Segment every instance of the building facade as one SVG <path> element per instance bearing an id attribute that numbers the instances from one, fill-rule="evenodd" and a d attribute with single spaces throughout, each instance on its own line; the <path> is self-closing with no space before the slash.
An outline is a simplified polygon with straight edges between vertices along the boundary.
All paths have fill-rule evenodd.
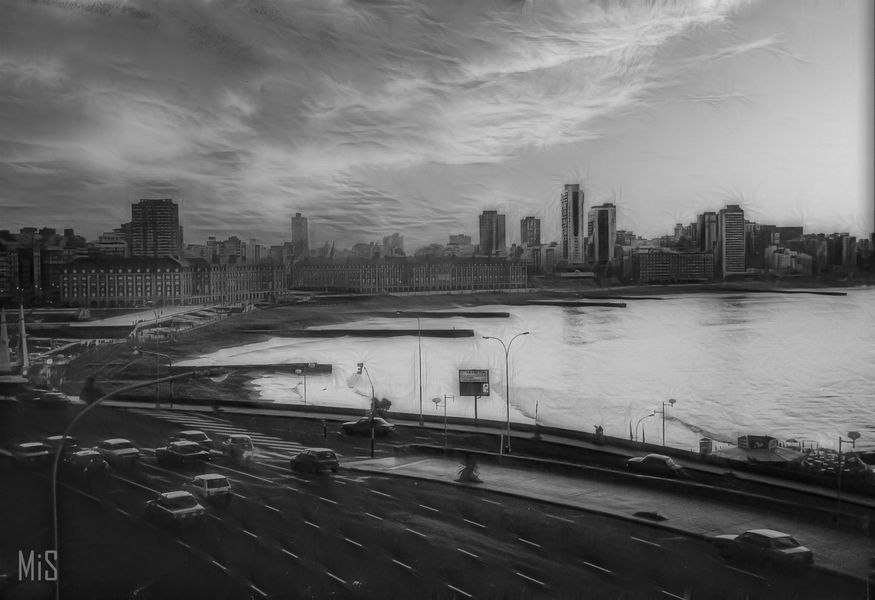
<path id="1" fill-rule="evenodd" d="M 524 246 L 538 246 L 541 244 L 540 237 L 540 219 L 530 216 L 521 219 L 520 232 L 520 244 Z"/>
<path id="2" fill-rule="evenodd" d="M 632 252 L 632 277 L 640 283 L 670 283 L 707 281 L 714 277 L 714 267 L 713 254 L 709 252 L 693 252 L 685 253 L 649 249 Z"/>
<path id="3" fill-rule="evenodd" d="M 132 205 L 132 220 L 130 224 L 130 233 L 131 239 L 130 256 L 135 257 L 158 258 L 166 256 L 180 257 L 182 253 L 182 233 L 179 223 L 179 216 L 178 205 L 171 199 L 142 199 L 137 203 Z"/>
<path id="4" fill-rule="evenodd" d="M 746 272 L 745 248 L 745 232 L 744 211 L 737 205 L 728 205 L 718 213 L 718 246 L 720 250 L 718 256 L 720 272 L 724 277 L 736 274 L 742 274 Z"/>
<path id="5" fill-rule="evenodd" d="M 308 257 L 310 254 L 309 233 L 308 226 L 308 219 L 304 217 L 298 211 L 291 219 L 291 238 L 293 250 L 296 258 Z"/>
<path id="6" fill-rule="evenodd" d="M 589 261 L 598 265 L 609 265 L 614 263 L 616 240 L 616 207 L 611 202 L 592 207 L 588 217 L 588 238 L 589 246 L 588 251 Z"/>
<path id="7" fill-rule="evenodd" d="M 484 210 L 479 218 L 479 230 L 480 234 L 479 249 L 479 254 L 490 256 L 506 256 L 507 252 L 506 239 L 506 220 L 505 215 L 500 214 L 493 210 Z"/>
<path id="8" fill-rule="evenodd" d="M 584 262 L 585 242 L 584 208 L 584 194 L 580 189 L 580 184 L 566 184 L 560 198 L 561 220 L 561 259 L 574 264 L 580 264 Z"/>

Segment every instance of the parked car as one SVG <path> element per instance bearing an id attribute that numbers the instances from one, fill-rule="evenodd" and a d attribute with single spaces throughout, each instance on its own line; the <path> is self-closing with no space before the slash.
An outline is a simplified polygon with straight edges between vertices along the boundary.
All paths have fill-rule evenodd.
<path id="1" fill-rule="evenodd" d="M 42 442 L 24 442 L 13 446 L 12 453 L 14 460 L 19 466 L 30 467 L 44 467 L 51 463 L 50 449 L 48 445 Z"/>
<path id="2" fill-rule="evenodd" d="M 170 438 L 170 441 L 189 441 L 197 443 L 203 450 L 210 451 L 214 446 L 213 440 L 205 433 L 199 430 L 185 430 L 177 433 Z"/>
<path id="3" fill-rule="evenodd" d="M 87 476 L 107 474 L 110 466 L 100 453 L 93 449 L 86 449 L 73 452 L 64 459 L 63 465 L 66 471 L 76 475 Z"/>
<path id="4" fill-rule="evenodd" d="M 129 440 L 121 438 L 113 438 L 102 441 L 95 448 L 112 467 L 129 467 L 137 464 L 141 456 L 140 452 Z"/>
<path id="5" fill-rule="evenodd" d="M 208 473 L 195 476 L 194 478 L 184 484 L 185 490 L 190 492 L 201 500 L 209 502 L 221 502 L 227 505 L 230 501 L 232 496 L 231 484 L 227 477 L 223 475 L 214 473 Z"/>
<path id="6" fill-rule="evenodd" d="M 626 465 L 628 470 L 638 473 L 666 477 L 673 477 L 680 478 L 688 476 L 682 466 L 675 462 L 671 457 L 660 454 L 649 454 L 642 457 L 634 457 L 627 460 Z"/>
<path id="7" fill-rule="evenodd" d="M 211 460 L 212 457 L 210 452 L 201 448 L 199 444 L 193 441 L 174 441 L 163 447 L 155 448 L 155 456 L 159 465 L 166 466 L 182 466 L 200 463 Z"/>
<path id="8" fill-rule="evenodd" d="M 243 434 L 231 434 L 221 442 L 220 447 L 223 454 L 235 462 L 247 462 L 254 458 L 255 451 L 253 442 L 251 436 Z"/>
<path id="9" fill-rule="evenodd" d="M 146 503 L 145 512 L 147 517 L 163 523 L 178 526 L 194 525 L 200 523 L 206 514 L 205 509 L 189 491 L 180 490 L 162 493 Z"/>
<path id="10" fill-rule="evenodd" d="M 371 431 L 371 418 L 365 415 L 356 421 L 344 422 L 342 425 L 343 432 L 349 435 L 358 434 L 363 434 L 370 435 Z M 374 417 L 373 424 L 374 434 L 382 436 L 387 435 L 395 431 L 395 425 L 380 417 Z"/>
<path id="11" fill-rule="evenodd" d="M 309 448 L 303 450 L 290 460 L 290 468 L 295 471 L 301 471 L 315 473 L 322 471 L 330 471 L 336 473 L 339 466 L 339 462 L 337 456 L 333 450 L 326 448 Z"/>
<path id="12" fill-rule="evenodd" d="M 791 536 L 785 533 L 769 529 L 755 529 L 739 534 L 718 535 L 713 540 L 723 558 L 753 563 L 766 568 L 793 566 L 799 567 L 813 564 L 813 552 L 808 548 L 802 545 Z"/>

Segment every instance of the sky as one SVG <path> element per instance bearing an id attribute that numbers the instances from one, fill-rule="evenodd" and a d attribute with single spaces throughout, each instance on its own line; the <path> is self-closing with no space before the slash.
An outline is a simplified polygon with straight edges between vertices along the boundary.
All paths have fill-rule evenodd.
<path id="1" fill-rule="evenodd" d="M 298 211 L 308 218 L 312 247 L 329 241 L 342 248 L 401 232 L 408 250 L 430 243 L 446 243 L 450 234 L 467 233 L 477 242 L 478 213 L 497 209 L 507 215 L 509 243 L 519 239 L 519 219 L 531 215 L 542 219 L 542 241 L 560 240 L 559 196 L 565 183 L 581 183 L 588 207 L 610 201 L 617 205 L 617 226 L 648 238 L 668 233 L 705 211 L 739 203 L 750 221 L 780 225 L 802 225 L 806 232 L 844 232 L 867 237 L 875 228 L 873 181 L 873 2 L 867 0 L 184 0 L 8 0 L 0 20 L 0 229 L 70 227 L 91 240 L 131 219 L 131 204 L 142 198 L 171 197 L 179 203 L 186 243 L 201 244 L 211 235 L 277 244 L 291 239 L 290 218 Z"/>

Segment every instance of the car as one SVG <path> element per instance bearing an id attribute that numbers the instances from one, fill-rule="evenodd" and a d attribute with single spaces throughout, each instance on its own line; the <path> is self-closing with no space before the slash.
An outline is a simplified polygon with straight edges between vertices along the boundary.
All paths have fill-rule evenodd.
<path id="1" fill-rule="evenodd" d="M 190 492 L 200 499 L 209 502 L 221 502 L 227 505 L 230 501 L 232 496 L 231 483 L 225 475 L 213 473 L 206 473 L 196 476 L 184 484 L 185 490 Z"/>
<path id="2" fill-rule="evenodd" d="M 681 478 L 686 477 L 686 473 L 681 465 L 675 462 L 671 457 L 660 454 L 648 454 L 642 457 L 634 457 L 627 460 L 626 465 L 627 469 L 633 472 L 650 475 Z"/>
<path id="3" fill-rule="evenodd" d="M 65 394 L 61 392 L 48 390 L 39 390 L 40 393 L 36 393 L 28 397 L 29 402 L 34 406 L 42 408 L 57 408 L 62 409 L 72 404 L 72 400 Z"/>
<path id="4" fill-rule="evenodd" d="M 182 466 L 201 463 L 211 460 L 212 457 L 210 452 L 203 449 L 197 442 L 191 441 L 174 441 L 163 447 L 155 448 L 155 456 L 159 465 L 166 466 Z"/>
<path id="5" fill-rule="evenodd" d="M 98 444 L 96 449 L 111 466 L 118 467 L 129 467 L 137 464 L 141 456 L 140 452 L 129 440 L 121 438 L 113 438 L 102 441 Z"/>
<path id="6" fill-rule="evenodd" d="M 177 433 L 170 438 L 170 441 L 189 441 L 197 443 L 201 448 L 209 452 L 214 446 L 213 440 L 204 432 L 199 430 L 185 430 Z"/>
<path id="7" fill-rule="evenodd" d="M 223 454 L 235 462 L 247 462 L 253 459 L 255 452 L 253 442 L 251 436 L 244 434 L 231 434 L 221 442 L 220 447 Z"/>
<path id="8" fill-rule="evenodd" d="M 294 471 L 301 471 L 315 473 L 322 471 L 330 471 L 336 473 L 339 466 L 339 462 L 336 454 L 333 450 L 326 448 L 308 448 L 303 450 L 290 460 L 290 468 Z"/>
<path id="9" fill-rule="evenodd" d="M 727 559 L 753 563 L 766 568 L 771 568 L 792 566 L 799 567 L 811 565 L 814 560 L 812 551 L 801 544 L 788 534 L 769 529 L 752 529 L 739 534 L 718 535 L 713 538 L 713 542 L 717 547 L 720 554 Z"/>
<path id="10" fill-rule="evenodd" d="M 185 526 L 196 525 L 202 521 L 206 513 L 205 508 L 200 504 L 192 493 L 184 490 L 179 490 L 159 494 L 151 500 L 147 501 L 145 508 L 145 513 L 147 517 L 157 521 L 176 526 Z"/>
<path id="11" fill-rule="evenodd" d="M 46 438 L 46 442 L 50 449 L 50 453 L 54 455 L 62 444 L 63 443 L 62 457 L 66 457 L 79 450 L 80 448 L 78 438 L 72 436 L 54 435 Z"/>
<path id="12" fill-rule="evenodd" d="M 26 442 L 17 444 L 13 447 L 12 452 L 13 459 L 19 466 L 30 467 L 43 467 L 48 465 L 51 461 L 50 449 L 48 445 L 42 442 Z"/>
<path id="13" fill-rule="evenodd" d="M 73 452 L 67 456 L 62 464 L 67 472 L 77 475 L 85 476 L 100 475 L 107 473 L 109 469 L 109 465 L 100 453 L 93 449 L 86 449 Z"/>
<path id="14" fill-rule="evenodd" d="M 367 415 L 355 421 L 345 422 L 341 425 L 343 432 L 349 435 L 358 434 L 363 434 L 370 435 L 371 431 L 371 418 Z M 387 435 L 395 431 L 395 425 L 380 417 L 374 417 L 373 422 L 374 435 Z"/>

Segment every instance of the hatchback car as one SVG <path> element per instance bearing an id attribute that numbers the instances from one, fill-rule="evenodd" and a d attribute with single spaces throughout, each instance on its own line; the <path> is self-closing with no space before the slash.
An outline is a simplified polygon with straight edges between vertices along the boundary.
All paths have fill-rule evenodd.
<path id="1" fill-rule="evenodd" d="M 72 474 L 85 476 L 100 475 L 105 474 L 109 469 L 109 465 L 98 451 L 91 449 L 86 449 L 73 452 L 65 458 L 63 465 L 66 470 Z"/>
<path id="2" fill-rule="evenodd" d="M 365 415 L 356 421 L 344 422 L 341 426 L 344 432 L 349 435 L 356 434 L 363 434 L 370 435 L 371 429 L 371 418 Z M 395 425 L 379 417 L 374 417 L 373 424 L 374 434 L 383 436 L 394 432 Z"/>
<path id="3" fill-rule="evenodd" d="M 79 450 L 80 449 L 78 437 L 70 436 L 55 435 L 46 438 L 46 442 L 49 447 L 52 454 L 56 453 L 58 448 L 63 444 L 62 457 L 66 457 Z"/>
<path id="4" fill-rule="evenodd" d="M 213 473 L 207 473 L 196 476 L 192 479 L 184 484 L 185 490 L 191 492 L 201 500 L 209 502 L 220 502 L 226 504 L 230 502 L 232 495 L 231 483 L 225 475 Z"/>
<path id="5" fill-rule="evenodd" d="M 754 563 L 767 568 L 785 566 L 805 566 L 813 563 L 813 552 L 808 548 L 802 545 L 791 536 L 785 533 L 769 529 L 755 529 L 739 534 L 718 535 L 712 540 L 724 558 Z"/>
<path id="6" fill-rule="evenodd" d="M 157 463 L 162 466 L 182 466 L 202 463 L 205 461 L 210 461 L 212 457 L 210 452 L 203 449 L 195 441 L 172 441 L 165 447 L 160 447 L 155 449 L 155 455 Z"/>
<path id="7" fill-rule="evenodd" d="M 170 437 L 170 441 L 188 441 L 197 443 L 203 450 L 210 451 L 214 446 L 213 441 L 205 432 L 198 430 L 184 430 Z"/>
<path id="8" fill-rule="evenodd" d="M 626 465 L 627 469 L 637 473 L 666 477 L 685 477 L 686 473 L 681 465 L 675 462 L 671 457 L 659 454 L 649 454 L 642 457 L 634 457 L 627 460 Z"/>
<path id="9" fill-rule="evenodd" d="M 315 473 L 322 471 L 330 471 L 336 473 L 339 466 L 339 462 L 337 456 L 333 450 L 325 448 L 309 448 L 303 450 L 290 460 L 290 468 L 295 471 L 301 471 Z"/>
<path id="10" fill-rule="evenodd" d="M 145 511 L 147 516 L 157 521 L 176 526 L 185 526 L 198 524 L 202 521 L 206 513 L 204 508 L 190 492 L 179 490 L 160 494 L 147 502 Z"/>
<path id="11" fill-rule="evenodd" d="M 141 455 L 140 452 L 129 440 L 121 438 L 112 438 L 99 443 L 96 449 L 111 466 L 120 467 L 132 466 L 138 463 Z"/>

